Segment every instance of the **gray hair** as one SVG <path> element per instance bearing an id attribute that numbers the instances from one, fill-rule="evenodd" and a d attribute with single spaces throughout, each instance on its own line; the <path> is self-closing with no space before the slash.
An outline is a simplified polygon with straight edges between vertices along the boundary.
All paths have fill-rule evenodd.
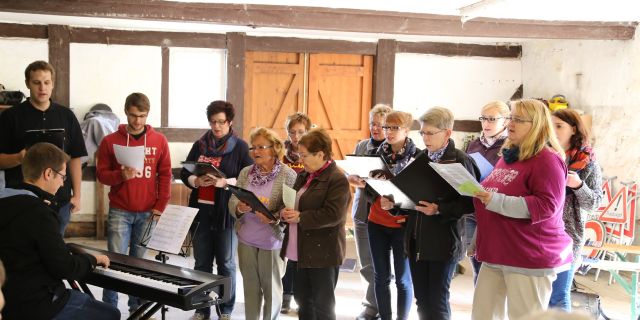
<path id="1" fill-rule="evenodd" d="M 443 107 L 433 107 L 425 112 L 419 119 L 423 123 L 437 128 L 442 130 L 447 129 L 453 129 L 454 121 L 454 116 L 452 112 L 448 109 Z"/>

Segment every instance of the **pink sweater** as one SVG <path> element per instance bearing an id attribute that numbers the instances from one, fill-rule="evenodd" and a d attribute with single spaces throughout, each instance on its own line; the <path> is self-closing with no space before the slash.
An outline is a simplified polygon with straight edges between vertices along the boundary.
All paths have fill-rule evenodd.
<path id="1" fill-rule="evenodd" d="M 565 233 L 562 216 L 565 194 L 565 185 L 567 170 L 563 160 L 549 149 L 545 149 L 533 158 L 508 164 L 501 158 L 492 173 L 481 183 L 486 190 L 511 196 L 524 197 L 531 219 L 518 219 L 505 216 L 489 210 L 476 198 L 474 198 L 477 220 L 476 256 L 478 260 L 493 264 L 532 269 L 555 268 L 571 262 L 572 239 Z"/>

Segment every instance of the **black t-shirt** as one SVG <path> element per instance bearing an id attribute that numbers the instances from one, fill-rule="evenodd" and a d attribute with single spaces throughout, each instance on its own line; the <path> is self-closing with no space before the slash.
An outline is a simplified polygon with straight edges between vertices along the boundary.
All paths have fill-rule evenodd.
<path id="1" fill-rule="evenodd" d="M 79 123 L 73 112 L 68 108 L 52 102 L 46 111 L 41 111 L 37 109 L 31 104 L 29 100 L 18 105 L 8 109 L 0 114 L 0 153 L 9 154 L 14 154 L 20 152 L 25 146 L 24 135 L 27 130 L 42 129 L 54 129 L 61 128 L 65 129 L 65 136 L 64 151 L 72 158 L 76 158 L 87 156 L 87 153 Z M 16 187 L 22 183 L 23 178 L 21 170 L 21 165 L 10 169 L 5 169 L 6 187 Z M 69 164 L 66 172 L 68 178 L 56 194 L 59 203 L 63 204 L 69 201 L 71 194 L 71 180 Z"/>

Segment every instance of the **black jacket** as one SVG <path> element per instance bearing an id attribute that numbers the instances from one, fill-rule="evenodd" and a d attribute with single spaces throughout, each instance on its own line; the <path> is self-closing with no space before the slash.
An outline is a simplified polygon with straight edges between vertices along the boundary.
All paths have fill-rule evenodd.
<path id="1" fill-rule="evenodd" d="M 438 203 L 439 215 L 427 216 L 420 212 L 411 210 L 406 222 L 405 243 L 405 250 L 410 259 L 436 261 L 452 261 L 459 258 L 463 252 L 457 223 L 462 215 L 474 212 L 472 197 L 458 195 L 456 199 Z M 454 142 L 450 139 L 446 150 L 439 163 L 460 163 L 479 181 L 480 173 L 474 161 L 464 152 L 455 148 Z"/>
<path id="2" fill-rule="evenodd" d="M 53 210 L 43 201 L 53 199 L 52 195 L 33 185 L 25 185 L 22 187 L 36 195 L 15 195 L 0 199 L 0 258 L 6 267 L 7 279 L 3 288 L 6 304 L 2 314 L 4 319 L 52 319 L 64 306 L 68 300 L 68 294 L 61 279 L 79 280 L 92 271 L 96 264 L 96 258 L 88 254 L 78 255 L 71 254 L 59 233 L 59 223 Z M 52 302 L 54 296 L 59 297 Z"/>

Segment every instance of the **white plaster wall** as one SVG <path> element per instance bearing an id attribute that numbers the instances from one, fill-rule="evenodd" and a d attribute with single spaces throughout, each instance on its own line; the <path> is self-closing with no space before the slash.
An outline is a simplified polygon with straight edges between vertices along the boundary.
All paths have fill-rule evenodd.
<path id="1" fill-rule="evenodd" d="M 107 103 L 120 118 L 122 123 L 126 123 L 126 118 L 124 112 L 124 103 L 127 96 L 134 92 L 141 92 L 148 96 L 151 106 L 147 123 L 155 127 L 160 126 L 161 72 L 161 52 L 160 47 L 144 46 L 116 45 L 90 44 L 70 43 L 70 103 L 77 117 L 81 119 L 88 110 L 96 103 Z"/>
<path id="2" fill-rule="evenodd" d="M 522 75 L 520 59 L 506 59 L 475 57 L 450 57 L 422 54 L 397 54 L 395 67 L 394 98 L 393 105 L 394 109 L 409 112 L 417 119 L 428 109 L 435 106 L 441 106 L 449 108 L 457 120 L 473 120 L 478 118 L 481 107 L 488 102 L 495 100 L 508 100 L 522 83 Z M 410 136 L 420 148 L 424 147 L 420 137 L 415 130 Z M 458 146 L 464 135 L 456 134 L 454 138 Z"/>
<path id="3" fill-rule="evenodd" d="M 636 33 L 635 40 L 621 41 L 572 41 L 566 40 L 532 41 L 524 44 L 522 61 L 524 92 L 524 96 L 549 98 L 556 93 L 564 94 L 574 108 L 582 109 L 593 116 L 592 130 L 594 135 L 597 158 L 603 169 L 605 175 L 618 177 L 617 181 L 640 180 L 640 146 L 638 138 L 640 133 L 640 34 Z"/>
<path id="4" fill-rule="evenodd" d="M 24 71 L 28 64 L 37 60 L 48 60 L 48 41 L 45 39 L 30 39 L 8 38 L 0 38 L 0 84 L 3 84 L 7 90 L 13 91 L 18 90 L 24 93 L 28 98 L 29 92 L 25 84 Z"/>
<path id="5" fill-rule="evenodd" d="M 169 93 L 169 127 L 209 128 L 206 118 L 206 105 L 215 100 L 224 100 L 226 89 L 226 50 L 222 49 L 187 48 L 170 48 Z"/>

